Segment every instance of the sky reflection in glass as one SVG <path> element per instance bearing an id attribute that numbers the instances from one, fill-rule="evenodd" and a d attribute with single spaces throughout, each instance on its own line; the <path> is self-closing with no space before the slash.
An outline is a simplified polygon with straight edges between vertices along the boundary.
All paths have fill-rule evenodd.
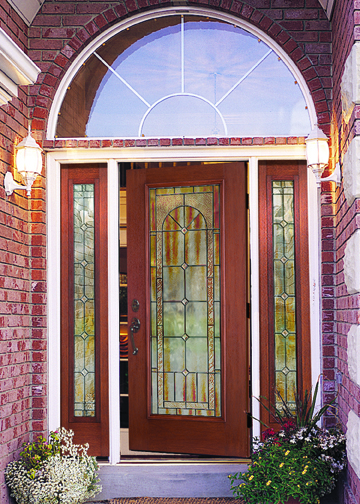
<path id="1" fill-rule="evenodd" d="M 120 54 L 105 75 L 97 91 L 86 128 L 87 137 L 183 136 L 225 136 L 306 135 L 311 128 L 305 101 L 301 91 L 288 68 L 266 44 L 244 30 L 224 22 L 191 16 L 178 17 L 178 24 L 171 15 L 171 25 L 142 37 Z M 98 65 L 104 65 L 104 60 L 99 60 Z M 122 36 L 126 37 L 129 32 L 124 31 Z M 226 95 L 240 81 L 231 93 Z"/>

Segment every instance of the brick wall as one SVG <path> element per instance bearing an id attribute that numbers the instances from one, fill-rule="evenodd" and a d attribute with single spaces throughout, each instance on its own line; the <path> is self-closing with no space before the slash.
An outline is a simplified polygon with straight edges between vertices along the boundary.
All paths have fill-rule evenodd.
<path id="1" fill-rule="evenodd" d="M 17 457 L 22 443 L 32 438 L 36 432 L 43 432 L 45 428 L 46 408 L 46 373 L 45 292 L 45 231 L 44 192 L 39 181 L 34 184 L 40 188 L 32 190 L 32 197 L 28 199 L 23 191 L 6 198 L 2 180 L 6 172 L 13 171 L 14 157 L 14 146 L 27 135 L 29 103 L 28 88 L 24 87 L 19 90 L 18 98 L 14 98 L 6 105 L 0 106 L 0 501 L 5 504 L 8 500 L 8 492 L 4 482 L 4 469 L 9 461 Z M 0 1 L 0 27 L 27 53 L 27 26 L 5 1 Z"/>
<path id="2" fill-rule="evenodd" d="M 37 86 L 33 87 L 31 92 L 34 102 L 32 112 L 34 128 L 45 131 L 50 105 L 62 77 L 76 56 L 94 38 L 110 26 L 139 11 L 148 10 L 164 6 L 164 2 L 157 0 L 126 0 L 122 2 L 83 1 L 73 2 L 62 2 L 47 0 L 35 18 L 29 31 L 29 55 L 43 71 Z M 202 7 L 206 6 L 230 13 L 253 24 L 276 41 L 298 66 L 307 82 L 315 103 L 319 123 L 323 126 L 326 133 L 330 134 L 331 90 L 332 83 L 331 74 L 331 36 L 330 25 L 317 0 L 250 0 L 246 2 L 237 0 L 191 0 L 188 4 Z"/>
<path id="3" fill-rule="evenodd" d="M 347 242 L 356 229 L 360 227 L 360 203 L 357 199 L 349 208 L 342 189 L 332 193 L 332 218 L 335 234 L 334 248 L 333 252 L 334 261 L 332 293 L 334 305 L 332 325 L 333 330 L 328 336 L 335 341 L 335 347 L 334 366 L 331 370 L 334 386 L 338 393 L 338 417 L 345 431 L 350 409 L 360 416 L 360 389 L 349 377 L 347 361 L 347 337 L 351 324 L 360 324 L 360 304 L 358 295 L 349 295 L 344 281 L 344 254 Z M 357 133 L 358 112 L 356 106 L 347 124 L 342 116 L 341 93 L 340 85 L 345 62 L 355 41 L 360 39 L 360 27 L 356 25 L 360 22 L 360 2 L 356 0 L 343 0 L 336 2 L 333 20 L 333 63 L 334 93 L 332 117 L 333 121 L 332 132 L 332 140 L 335 160 L 341 162 L 351 140 Z M 347 471 L 347 483 L 345 487 L 344 500 L 346 504 L 354 504 L 360 501 L 360 482 L 353 469 L 350 465 Z"/>

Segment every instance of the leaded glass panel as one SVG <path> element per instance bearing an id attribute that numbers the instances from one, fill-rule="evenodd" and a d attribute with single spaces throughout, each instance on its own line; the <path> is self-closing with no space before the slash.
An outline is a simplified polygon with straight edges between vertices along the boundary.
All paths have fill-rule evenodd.
<path id="1" fill-rule="evenodd" d="M 274 298 L 274 328 L 275 366 L 275 385 L 284 400 L 290 408 L 294 408 L 295 404 L 296 384 L 296 313 L 295 280 L 295 248 L 294 225 L 294 181 L 272 181 L 272 212 L 273 246 Z"/>
<path id="2" fill-rule="evenodd" d="M 207 186 L 159 188 L 150 189 L 149 202 L 150 249 L 151 335 L 152 393 L 152 414 L 221 416 L 221 401 L 220 284 L 220 185 Z"/>
<path id="3" fill-rule="evenodd" d="M 74 359 L 74 415 L 78 417 L 95 417 L 95 313 L 94 276 L 94 250 L 95 246 L 94 235 L 94 184 L 74 184 L 73 189 L 74 227 Z"/>

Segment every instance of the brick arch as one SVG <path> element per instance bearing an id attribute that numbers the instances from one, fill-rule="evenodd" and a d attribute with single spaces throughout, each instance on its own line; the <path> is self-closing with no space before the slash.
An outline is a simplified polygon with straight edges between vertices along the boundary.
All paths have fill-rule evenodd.
<path id="1" fill-rule="evenodd" d="M 53 3 L 47 0 L 34 20 L 29 33 L 30 55 L 42 70 L 38 83 L 32 87 L 31 93 L 33 97 L 30 112 L 33 130 L 41 130 L 45 136 L 49 110 L 57 88 L 74 59 L 83 51 L 88 44 L 107 29 L 122 20 L 140 12 L 153 10 L 166 5 L 158 0 L 125 0 L 121 3 L 109 2 L 102 9 L 102 4 L 90 2 Z M 330 25 L 320 4 L 313 8 L 314 1 L 307 0 L 308 8 L 294 8 L 305 4 L 303 0 L 291 0 L 292 8 L 287 7 L 288 0 L 251 0 L 247 2 L 236 0 L 191 0 L 185 5 L 211 8 L 213 10 L 230 14 L 253 25 L 274 40 L 288 55 L 301 72 L 314 102 L 318 121 L 326 133 L 330 133 L 331 49 L 331 36 Z M 166 4 L 173 5 L 172 1 Z"/>

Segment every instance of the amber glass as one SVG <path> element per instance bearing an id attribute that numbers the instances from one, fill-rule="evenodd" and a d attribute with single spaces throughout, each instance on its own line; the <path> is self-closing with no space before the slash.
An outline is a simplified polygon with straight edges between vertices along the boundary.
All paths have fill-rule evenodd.
<path id="1" fill-rule="evenodd" d="M 74 217 L 74 415 L 80 417 L 95 416 L 95 310 L 94 275 L 94 184 L 75 184 L 73 189 Z"/>
<path id="2" fill-rule="evenodd" d="M 272 181 L 272 211 L 273 245 L 274 291 L 274 306 L 275 386 L 289 407 L 293 409 L 296 391 L 296 307 L 295 276 L 295 247 L 294 224 L 294 181 Z"/>
<path id="3" fill-rule="evenodd" d="M 221 392 L 220 270 L 220 185 L 207 186 L 159 188 L 150 189 L 149 198 L 150 257 L 151 327 L 152 407 L 152 414 L 191 415 L 221 416 Z"/>

